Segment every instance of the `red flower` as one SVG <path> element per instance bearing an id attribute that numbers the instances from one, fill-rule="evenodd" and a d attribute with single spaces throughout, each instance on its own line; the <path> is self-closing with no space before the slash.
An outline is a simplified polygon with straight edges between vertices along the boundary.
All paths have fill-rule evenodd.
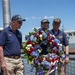
<path id="1" fill-rule="evenodd" d="M 59 60 L 58 56 L 56 59 L 55 57 L 55 61 L 59 61 Z"/>
<path id="2" fill-rule="evenodd" d="M 52 36 L 53 41 L 54 40 L 54 36 Z"/>
<path id="3" fill-rule="evenodd" d="M 34 50 L 34 48 L 30 48 L 30 49 L 31 50 L 26 53 L 31 54 Z"/>
<path id="4" fill-rule="evenodd" d="M 26 44 L 32 44 L 32 41 L 27 41 Z"/>
<path id="5" fill-rule="evenodd" d="M 55 46 L 57 46 L 57 44 L 58 43 L 54 42 L 52 44 L 53 48 Z"/>
<path id="6" fill-rule="evenodd" d="M 59 50 L 59 46 L 56 46 L 57 50 Z"/>
<path id="7" fill-rule="evenodd" d="M 50 39 L 49 38 L 48 43 L 52 43 L 52 39 Z"/>
<path id="8" fill-rule="evenodd" d="M 40 31 L 39 34 L 42 34 L 42 31 Z"/>
<path id="9" fill-rule="evenodd" d="M 52 62 L 54 63 L 55 59 L 53 57 L 51 61 Z"/>
<path id="10" fill-rule="evenodd" d="M 41 55 L 39 58 L 39 62 L 42 62 L 43 61 L 43 57 Z"/>
<path id="11" fill-rule="evenodd" d="M 55 50 L 52 50 L 52 53 L 56 53 Z"/>
<path id="12" fill-rule="evenodd" d="M 33 48 L 35 46 L 37 45 L 34 43 L 32 43 Z"/>
<path id="13" fill-rule="evenodd" d="M 48 42 L 50 39 L 50 34 L 48 33 L 47 38 Z"/>
<path id="14" fill-rule="evenodd" d="M 50 33 L 48 33 L 48 37 L 50 37 Z"/>
<path id="15" fill-rule="evenodd" d="M 37 33 L 36 38 L 39 38 L 39 35 Z"/>
<path id="16" fill-rule="evenodd" d="M 49 58 L 47 56 L 46 60 L 49 61 Z"/>

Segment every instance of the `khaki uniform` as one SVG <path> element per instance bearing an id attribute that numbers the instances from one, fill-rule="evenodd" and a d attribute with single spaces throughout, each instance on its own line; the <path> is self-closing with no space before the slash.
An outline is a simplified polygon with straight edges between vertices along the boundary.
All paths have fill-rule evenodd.
<path id="1" fill-rule="evenodd" d="M 64 63 L 58 63 L 58 75 L 66 75 L 66 64 Z"/>
<path id="2" fill-rule="evenodd" d="M 24 65 L 21 58 L 16 59 L 7 57 L 4 57 L 7 67 L 7 71 L 2 75 L 24 75 L 23 72 L 24 74 Z M 15 73 L 16 74 L 14 74 L 14 73 Z"/>

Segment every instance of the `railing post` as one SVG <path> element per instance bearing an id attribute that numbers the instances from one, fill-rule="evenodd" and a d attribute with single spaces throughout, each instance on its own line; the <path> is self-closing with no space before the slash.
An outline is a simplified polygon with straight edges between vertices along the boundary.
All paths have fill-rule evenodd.
<path id="1" fill-rule="evenodd" d="M 4 27 L 5 29 L 8 25 L 9 26 L 11 18 L 10 7 L 10 0 L 2 0 L 2 4 L 3 16 L 3 21 Z"/>

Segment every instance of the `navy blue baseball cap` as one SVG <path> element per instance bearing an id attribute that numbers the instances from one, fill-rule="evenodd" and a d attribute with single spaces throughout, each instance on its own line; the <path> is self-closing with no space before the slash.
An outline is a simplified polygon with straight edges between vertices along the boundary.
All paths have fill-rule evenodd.
<path id="1" fill-rule="evenodd" d="M 49 19 L 43 19 L 41 22 L 41 24 L 46 23 L 51 23 L 47 20 Z"/>
<path id="2" fill-rule="evenodd" d="M 20 16 L 20 15 L 14 15 L 11 20 L 14 21 L 27 21 Z"/>
<path id="3" fill-rule="evenodd" d="M 59 18 L 55 18 L 53 21 L 53 23 L 58 22 L 56 23 L 61 23 L 61 20 Z"/>

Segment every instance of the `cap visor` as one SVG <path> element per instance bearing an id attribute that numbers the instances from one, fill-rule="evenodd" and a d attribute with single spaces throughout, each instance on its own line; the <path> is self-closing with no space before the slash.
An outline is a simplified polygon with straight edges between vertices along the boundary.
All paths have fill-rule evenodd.
<path id="1" fill-rule="evenodd" d="M 49 22 L 41 22 L 44 23 L 51 23 Z"/>
<path id="2" fill-rule="evenodd" d="M 27 21 L 24 19 L 18 19 L 18 21 Z"/>
<path id="3" fill-rule="evenodd" d="M 22 21 L 27 21 L 24 19 L 22 19 Z"/>

